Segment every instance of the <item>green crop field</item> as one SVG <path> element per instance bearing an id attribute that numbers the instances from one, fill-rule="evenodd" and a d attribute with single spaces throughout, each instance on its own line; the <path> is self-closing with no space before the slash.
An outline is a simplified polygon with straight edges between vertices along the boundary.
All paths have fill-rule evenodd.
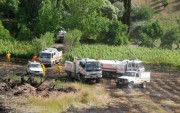
<path id="1" fill-rule="evenodd" d="M 180 50 L 171 50 L 152 48 L 139 47 L 121 46 L 117 46 L 99 45 L 89 45 L 83 44 L 81 45 L 76 47 L 67 55 L 72 56 L 76 56 L 82 58 L 86 58 L 105 59 L 119 60 L 128 59 L 137 59 L 141 60 L 146 63 L 153 64 L 169 64 L 177 66 L 180 65 Z"/>

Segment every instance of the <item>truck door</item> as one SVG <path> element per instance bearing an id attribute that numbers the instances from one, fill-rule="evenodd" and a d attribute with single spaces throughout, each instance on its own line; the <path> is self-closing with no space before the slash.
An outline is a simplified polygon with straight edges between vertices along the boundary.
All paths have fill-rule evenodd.
<path id="1" fill-rule="evenodd" d="M 134 83 L 137 84 L 140 82 L 140 77 L 139 73 L 134 73 L 135 75 L 135 79 Z"/>

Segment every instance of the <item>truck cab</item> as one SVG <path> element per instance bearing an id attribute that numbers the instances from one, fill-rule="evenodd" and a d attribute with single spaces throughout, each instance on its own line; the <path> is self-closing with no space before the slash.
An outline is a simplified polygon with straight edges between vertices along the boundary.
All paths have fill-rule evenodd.
<path id="1" fill-rule="evenodd" d="M 67 74 L 70 79 L 75 79 L 79 80 L 83 82 L 87 81 L 96 80 L 96 82 L 99 82 L 100 78 L 102 78 L 102 71 L 100 62 L 94 59 L 84 58 L 82 59 L 78 59 L 74 61 L 66 61 L 65 64 L 65 70 Z"/>
<path id="2" fill-rule="evenodd" d="M 127 85 L 129 89 L 130 88 L 131 88 L 135 85 L 142 85 L 143 88 L 146 88 L 147 87 L 147 83 L 151 82 L 150 81 L 150 72 L 136 71 L 127 71 L 122 75 L 124 76 L 118 77 L 116 79 L 116 85 L 117 87 L 121 87 Z"/>
<path id="3" fill-rule="evenodd" d="M 40 59 L 39 59 L 41 63 L 45 64 L 46 65 L 50 65 L 51 66 L 61 61 L 62 55 L 62 51 L 59 51 L 55 48 L 46 48 L 46 49 L 40 52 Z"/>
<path id="4" fill-rule="evenodd" d="M 56 42 L 58 42 L 62 43 L 64 41 L 65 33 L 66 35 L 66 30 L 62 29 L 58 32 L 56 39 Z"/>
<path id="5" fill-rule="evenodd" d="M 138 60 L 123 60 L 122 62 L 117 65 L 117 73 L 122 73 L 122 74 L 126 72 L 127 71 L 145 71 L 145 69 L 142 63 L 142 61 Z"/>

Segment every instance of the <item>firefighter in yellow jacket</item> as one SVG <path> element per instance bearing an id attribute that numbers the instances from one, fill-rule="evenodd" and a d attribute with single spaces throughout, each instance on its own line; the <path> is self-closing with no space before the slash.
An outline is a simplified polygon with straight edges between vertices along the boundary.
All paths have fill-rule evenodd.
<path id="1" fill-rule="evenodd" d="M 46 69 L 44 65 L 45 64 L 41 64 L 43 72 L 43 76 L 47 75 L 46 74 Z"/>
<path id="2" fill-rule="evenodd" d="M 9 62 L 10 62 L 10 57 L 11 55 L 9 51 L 7 51 L 6 56 L 6 61 Z"/>
<path id="3" fill-rule="evenodd" d="M 56 66 L 58 74 L 59 75 L 61 75 L 62 69 L 61 65 L 59 64 L 56 65 Z"/>

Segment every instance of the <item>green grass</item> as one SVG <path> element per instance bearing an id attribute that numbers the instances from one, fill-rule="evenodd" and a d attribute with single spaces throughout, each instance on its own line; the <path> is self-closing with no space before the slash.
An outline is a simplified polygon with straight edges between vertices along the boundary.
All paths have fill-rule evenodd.
<path id="1" fill-rule="evenodd" d="M 53 36 L 55 35 L 52 33 L 46 32 L 48 33 L 46 33 L 39 38 L 36 38 L 31 41 L 19 41 L 14 39 L 12 40 L 0 40 L 0 53 L 4 54 L 5 56 L 6 52 L 6 51 L 10 51 L 12 57 L 25 58 L 30 58 L 32 57 L 34 53 L 39 54 L 39 52 L 47 47 L 51 47 L 54 43 Z"/>
<path id="2" fill-rule="evenodd" d="M 180 65 L 180 50 L 172 50 L 153 48 L 138 47 L 122 46 L 116 46 L 100 45 L 89 45 L 83 44 L 79 46 L 77 46 L 67 55 L 72 56 L 76 56 L 80 58 L 85 58 L 104 59 L 118 60 L 131 59 L 137 59 L 141 60 L 146 63 L 155 64 L 169 64 L 177 66 Z"/>

